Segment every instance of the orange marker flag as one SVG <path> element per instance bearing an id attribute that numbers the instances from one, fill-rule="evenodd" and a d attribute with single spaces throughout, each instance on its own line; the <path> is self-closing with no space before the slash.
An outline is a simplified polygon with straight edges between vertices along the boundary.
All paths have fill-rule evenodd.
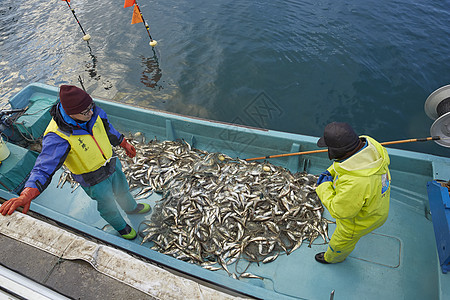
<path id="1" fill-rule="evenodd" d="M 132 19 L 131 24 L 135 24 L 138 23 L 143 22 L 143 20 L 139 9 L 136 4 L 135 6 L 134 4 L 134 7 Z"/>
<path id="2" fill-rule="evenodd" d="M 135 4 L 135 0 L 125 0 L 124 4 L 124 8 L 133 6 Z"/>
<path id="3" fill-rule="evenodd" d="M 70 0 L 69 0 L 63 0 L 61 1 L 70 2 Z"/>

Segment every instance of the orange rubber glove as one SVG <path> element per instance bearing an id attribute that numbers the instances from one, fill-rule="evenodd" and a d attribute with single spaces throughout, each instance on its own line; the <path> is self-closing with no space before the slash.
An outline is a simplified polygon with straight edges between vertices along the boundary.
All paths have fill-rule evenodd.
<path id="1" fill-rule="evenodd" d="M 22 206 L 24 207 L 23 212 L 25 215 L 29 210 L 31 201 L 35 198 L 40 194 L 39 190 L 36 188 L 26 187 L 21 193 L 19 197 L 15 198 L 12 198 L 5 202 L 0 206 L 0 212 L 4 217 L 6 214 L 11 215 L 18 207 Z"/>
<path id="2" fill-rule="evenodd" d="M 136 151 L 135 147 L 128 143 L 125 138 L 124 138 L 122 142 L 120 144 L 121 147 L 125 149 L 127 156 L 130 156 L 128 157 L 132 158 L 136 156 Z"/>

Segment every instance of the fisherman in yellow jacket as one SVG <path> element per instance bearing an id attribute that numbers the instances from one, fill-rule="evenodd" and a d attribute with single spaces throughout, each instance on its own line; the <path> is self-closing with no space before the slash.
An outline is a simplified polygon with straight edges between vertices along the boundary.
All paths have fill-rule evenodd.
<path id="1" fill-rule="evenodd" d="M 390 183 L 391 179 L 388 167 L 390 162 L 388 154 L 385 148 L 371 137 L 365 136 L 357 136 L 352 127 L 346 123 L 332 122 L 325 127 L 324 134 L 317 142 L 318 147 L 328 147 L 328 155 L 331 160 L 336 160 L 318 179 L 316 192 L 324 205 L 336 221 L 337 226 L 330 240 L 327 251 L 316 254 L 315 258 L 318 262 L 327 264 L 342 262 L 352 252 L 360 238 L 384 224 L 388 216 L 390 193 Z"/>

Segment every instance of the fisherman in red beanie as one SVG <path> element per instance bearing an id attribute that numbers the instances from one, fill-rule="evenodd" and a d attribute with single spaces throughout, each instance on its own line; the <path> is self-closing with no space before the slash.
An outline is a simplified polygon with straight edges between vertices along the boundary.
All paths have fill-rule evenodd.
<path id="1" fill-rule="evenodd" d="M 0 208 L 0 213 L 4 215 L 11 214 L 20 206 L 24 207 L 23 213 L 28 213 L 31 201 L 46 189 L 49 184 L 54 173 L 64 164 L 72 173 L 73 178 L 77 181 L 88 195 L 98 203 L 97 208 L 101 216 L 125 239 L 134 239 L 137 235 L 135 230 L 127 224 L 121 215 L 116 203 L 126 212 L 130 214 L 140 214 L 149 212 L 151 208 L 147 203 L 137 203 L 130 193 L 128 183 L 122 169 L 120 161 L 114 153 L 112 146 L 121 146 L 129 157 L 133 157 L 137 154 L 135 148 L 127 142 L 123 135 L 118 132 L 110 123 L 106 114 L 102 109 L 96 106 L 89 94 L 76 86 L 68 85 L 61 85 L 59 94 L 60 102 L 53 106 L 51 110 L 52 119 L 44 134 L 42 150 L 20 196 L 6 201 Z"/>

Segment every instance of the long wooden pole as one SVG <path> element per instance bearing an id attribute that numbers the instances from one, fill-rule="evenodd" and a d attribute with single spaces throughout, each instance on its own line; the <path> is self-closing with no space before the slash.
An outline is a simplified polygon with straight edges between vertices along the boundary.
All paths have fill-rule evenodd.
<path id="1" fill-rule="evenodd" d="M 327 149 L 321 149 L 319 150 L 304 151 L 302 152 L 290 153 L 282 154 L 267 156 L 252 158 L 244 159 L 247 161 L 275 158 L 282 157 L 294 156 L 308 154 L 321 153 L 326 152 L 329 150 Z M 409 139 L 401 140 L 385 142 L 382 142 L 381 145 L 388 145 L 405 143 L 414 142 L 422 142 L 435 140 L 439 140 L 442 138 L 438 136 L 434 136 L 432 137 L 423 138 Z"/>

